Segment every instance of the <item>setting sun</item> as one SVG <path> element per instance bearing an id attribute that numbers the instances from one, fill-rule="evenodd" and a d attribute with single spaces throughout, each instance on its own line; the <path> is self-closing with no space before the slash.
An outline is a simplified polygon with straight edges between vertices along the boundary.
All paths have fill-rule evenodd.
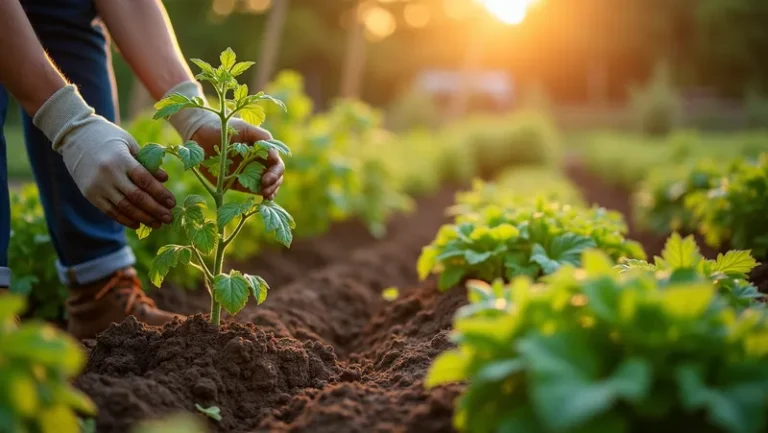
<path id="1" fill-rule="evenodd" d="M 536 0 L 479 0 L 489 12 L 505 23 L 510 24 L 520 24 L 525 19 L 527 12 L 530 7 Z"/>

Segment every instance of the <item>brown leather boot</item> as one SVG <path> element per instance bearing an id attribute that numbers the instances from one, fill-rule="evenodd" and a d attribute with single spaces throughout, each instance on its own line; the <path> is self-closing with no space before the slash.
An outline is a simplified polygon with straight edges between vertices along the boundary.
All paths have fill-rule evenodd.
<path id="1" fill-rule="evenodd" d="M 93 283 L 74 287 L 70 287 L 67 302 L 67 311 L 69 316 L 68 331 L 78 339 L 86 339 L 93 338 L 112 324 L 121 322 L 130 315 L 134 316 L 140 321 L 153 326 L 160 326 L 177 317 L 184 317 L 158 309 L 154 301 L 145 294 L 141 287 L 141 283 L 134 268 L 130 267 L 115 272 L 112 276 Z"/>

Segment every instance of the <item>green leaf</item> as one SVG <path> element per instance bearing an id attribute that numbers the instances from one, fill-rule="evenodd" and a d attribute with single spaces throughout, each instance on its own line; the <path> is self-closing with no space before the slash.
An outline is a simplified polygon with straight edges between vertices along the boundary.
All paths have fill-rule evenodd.
<path id="1" fill-rule="evenodd" d="M 235 99 L 238 101 L 244 98 L 248 95 L 248 86 L 245 84 L 241 84 L 235 89 L 234 94 Z"/>
<path id="2" fill-rule="evenodd" d="M 258 146 L 263 149 L 268 151 L 271 150 L 275 150 L 282 155 L 286 155 L 290 156 L 291 152 L 289 148 L 283 142 L 273 139 L 268 140 L 260 140 L 254 144 Z"/>
<path id="3" fill-rule="evenodd" d="M 383 299 L 390 302 L 397 300 L 399 296 L 399 289 L 395 287 L 390 287 L 385 289 L 384 289 L 381 294 Z"/>
<path id="4" fill-rule="evenodd" d="M 220 229 L 224 227 L 239 216 L 244 215 L 249 211 L 253 203 L 252 199 L 241 204 L 241 203 L 228 202 L 218 209 L 217 214 L 217 221 Z"/>
<path id="5" fill-rule="evenodd" d="M 154 108 L 157 110 L 160 110 L 168 106 L 180 104 L 187 104 L 192 102 L 189 98 L 182 94 L 178 93 L 172 93 L 154 104 Z"/>
<path id="6" fill-rule="evenodd" d="M 252 294 L 257 301 L 257 304 L 262 304 L 266 299 L 269 288 L 269 286 L 265 280 L 262 277 L 254 275 L 244 274 L 244 276 L 248 282 Z"/>
<path id="7" fill-rule="evenodd" d="M 206 200 L 202 196 L 195 194 L 193 194 L 186 197 L 184 203 L 184 208 L 188 208 L 196 206 L 203 206 L 206 204 Z"/>
<path id="8" fill-rule="evenodd" d="M 262 174 L 265 167 L 261 164 L 255 161 L 253 161 L 247 165 L 237 177 L 240 184 L 244 187 L 257 194 L 260 190 Z"/>
<path id="9" fill-rule="evenodd" d="M 212 253 L 217 243 L 218 238 L 217 225 L 212 221 L 207 221 L 203 224 L 193 228 L 189 228 L 191 241 L 195 248 L 205 255 Z"/>
<path id="10" fill-rule="evenodd" d="M 247 302 L 249 294 L 249 282 L 239 271 L 231 271 L 229 275 L 221 274 L 214 278 L 214 294 L 216 301 L 220 303 L 228 313 L 234 316 L 243 309 Z"/>
<path id="11" fill-rule="evenodd" d="M 153 260 L 150 268 L 149 275 L 150 280 L 155 286 L 160 287 L 165 277 L 171 268 L 181 265 L 185 265 L 189 263 L 191 258 L 191 252 L 188 247 L 177 245 L 167 245 L 159 249 L 157 254 Z"/>
<path id="12" fill-rule="evenodd" d="M 424 382 L 425 388 L 430 389 L 444 384 L 462 381 L 468 378 L 468 369 L 470 359 L 458 350 L 451 350 L 442 353 L 435 359 L 429 369 Z"/>
<path id="13" fill-rule="evenodd" d="M 184 169 L 187 170 L 198 167 L 203 161 L 205 156 L 204 151 L 195 141 L 188 141 L 178 148 L 178 154 L 184 165 Z"/>
<path id="14" fill-rule="evenodd" d="M 203 161 L 202 165 L 209 171 L 211 175 L 217 177 L 220 175 L 221 159 L 221 155 L 215 155 Z M 227 157 L 226 168 L 226 172 L 229 173 L 233 161 Z"/>
<path id="15" fill-rule="evenodd" d="M 482 252 L 482 253 L 472 250 L 466 250 L 463 254 L 466 260 L 469 265 L 476 265 L 482 263 L 488 259 L 492 256 L 492 252 Z"/>
<path id="16" fill-rule="evenodd" d="M 266 115 L 263 108 L 257 105 L 247 105 L 239 110 L 238 113 L 241 118 L 248 123 L 254 126 L 259 126 L 263 123 L 266 118 Z"/>
<path id="17" fill-rule="evenodd" d="M 291 229 L 295 227 L 295 223 L 291 215 L 281 207 L 272 201 L 263 201 L 259 207 L 259 213 L 264 223 L 265 231 L 269 233 L 274 233 L 276 240 L 287 247 L 291 245 L 293 235 Z"/>
<path id="18" fill-rule="evenodd" d="M 230 72 L 234 77 L 239 76 L 256 63 L 251 61 L 247 61 L 245 62 L 239 62 L 235 64 L 232 68 Z M 246 90 L 245 95 L 236 99 L 241 99 L 248 95 Z"/>
<path id="19" fill-rule="evenodd" d="M 617 266 L 620 270 L 620 271 L 624 272 L 635 269 L 640 269 L 648 271 L 656 271 L 656 266 L 644 260 L 634 259 L 628 259 L 624 258 L 621 263 Z"/>
<path id="20" fill-rule="evenodd" d="M 668 267 L 673 269 L 678 268 L 695 268 L 702 259 L 699 249 L 692 234 L 683 239 L 678 233 L 673 233 L 667 241 L 661 255 Z"/>
<path id="21" fill-rule="evenodd" d="M 137 159 L 146 169 L 152 173 L 155 173 L 161 167 L 166 150 L 163 146 L 156 144 L 147 144 L 138 151 Z"/>
<path id="22" fill-rule="evenodd" d="M 197 104 L 191 101 L 186 103 L 178 103 L 164 106 L 164 107 L 156 111 L 153 117 L 154 120 L 162 119 L 166 119 L 172 116 L 177 113 L 181 110 L 188 107 L 197 107 Z"/>
<path id="23" fill-rule="evenodd" d="M 714 265 L 713 272 L 720 272 L 726 274 L 747 274 L 757 265 L 757 261 L 751 255 L 750 251 L 731 250 L 724 255 L 720 252 Z"/>
<path id="24" fill-rule="evenodd" d="M 558 270 L 563 264 L 570 264 L 576 266 L 580 266 L 580 258 L 583 251 L 588 248 L 596 247 L 595 242 L 590 238 L 571 233 L 566 233 L 552 239 L 548 250 L 539 244 L 535 244 L 532 250 L 531 261 L 539 264 L 542 268 L 545 274 L 551 274 Z"/>
<path id="25" fill-rule="evenodd" d="M 141 224 L 139 228 L 139 229 L 136 230 L 137 239 L 142 240 L 146 238 L 151 234 L 152 230 L 152 228 L 144 225 L 145 224 Z"/>
<path id="26" fill-rule="evenodd" d="M 272 103 L 283 109 L 285 111 L 287 111 L 285 104 L 281 101 L 269 95 L 264 94 L 263 92 L 259 92 L 259 93 L 255 95 L 251 95 L 248 100 L 249 104 L 256 101 L 264 101 Z"/>
<path id="27" fill-rule="evenodd" d="M 20 327 L 9 334 L 5 334 L 0 342 L 0 352 L 5 360 L 19 360 L 30 366 L 37 365 L 50 368 L 68 377 L 79 374 L 85 362 L 85 355 L 77 341 L 48 324 L 31 322 Z M 7 298 L 1 298 L 4 302 Z"/>
<path id="28" fill-rule="evenodd" d="M 438 288 L 442 291 L 447 290 L 453 287 L 460 282 L 466 273 L 466 269 L 462 267 L 449 267 L 440 274 L 438 281 Z"/>
<path id="29" fill-rule="evenodd" d="M 705 383 L 704 374 L 695 366 L 688 365 L 677 368 L 677 378 L 680 388 L 681 399 L 685 408 L 691 411 L 705 409 L 709 414 L 709 421 L 727 431 L 737 433 L 752 433 L 761 431 L 765 418 L 765 389 L 759 381 L 746 380 L 741 383 L 733 382 L 720 389 L 712 388 Z"/>
<path id="30" fill-rule="evenodd" d="M 195 408 L 200 412 L 213 419 L 217 421 L 221 421 L 222 419 L 220 412 L 220 408 L 216 406 L 212 406 L 208 408 L 205 408 L 198 404 L 195 404 Z"/>
<path id="31" fill-rule="evenodd" d="M 535 410 L 541 420 L 549 429 L 558 431 L 574 429 L 609 412 L 620 399 L 639 401 L 650 393 L 651 371 L 647 361 L 637 358 L 627 359 L 612 373 L 604 379 L 601 373 L 601 360 L 584 336 L 574 333 L 561 333 L 550 336 L 536 335 L 524 339 L 516 346 L 534 375 L 529 383 Z"/>
<path id="32" fill-rule="evenodd" d="M 716 294 L 715 287 L 709 283 L 693 283 L 695 284 L 678 285 L 670 287 L 660 293 L 663 308 L 669 314 L 675 317 L 682 318 L 695 318 L 702 314 L 709 306 L 712 302 Z"/>
<path id="33" fill-rule="evenodd" d="M 493 382 L 505 380 L 510 375 L 524 371 L 525 367 L 525 363 L 520 359 L 505 359 L 501 360 L 495 361 L 483 365 L 473 377 L 473 380 L 477 380 L 489 382 Z"/>
<path id="34" fill-rule="evenodd" d="M 437 261 L 438 252 L 436 248 L 432 246 L 427 246 L 422 248 L 422 251 L 418 259 L 417 264 L 417 271 L 420 282 L 427 278 L 432 271 Z"/>
<path id="35" fill-rule="evenodd" d="M 231 143 L 230 147 L 234 152 L 242 156 L 246 156 L 250 151 L 252 148 L 248 144 L 244 143 L 237 142 L 232 144 Z"/>
<path id="36" fill-rule="evenodd" d="M 4 321 L 20 314 L 24 310 L 26 309 L 27 303 L 27 299 L 26 297 L 10 293 L 6 293 L 4 294 L 0 294 L 0 325 Z"/>
<path id="37" fill-rule="evenodd" d="M 220 56 L 221 66 L 228 71 L 232 69 L 235 64 L 236 60 L 236 55 L 232 49 L 228 47 L 225 51 L 222 52 Z"/>
<path id="38" fill-rule="evenodd" d="M 215 76 L 215 72 L 213 66 L 206 62 L 200 59 L 194 58 L 193 58 L 189 60 L 192 62 L 200 68 L 202 72 L 206 74 L 210 74 L 211 76 Z"/>

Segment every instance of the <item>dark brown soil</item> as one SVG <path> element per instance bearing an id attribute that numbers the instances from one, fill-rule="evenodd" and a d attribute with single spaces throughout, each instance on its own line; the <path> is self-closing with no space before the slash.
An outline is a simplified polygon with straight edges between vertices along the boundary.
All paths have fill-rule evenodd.
<path id="1" fill-rule="evenodd" d="M 422 247 L 430 242 L 444 219 L 444 209 L 453 201 L 453 189 L 421 201 L 416 213 L 395 218 L 385 239 L 378 241 L 353 240 L 334 250 L 320 241 L 315 251 L 301 253 L 321 257 L 320 264 L 281 278 L 278 271 L 269 275 L 286 281 L 272 290 L 265 305 L 247 307 L 236 318 L 239 323 L 228 321 L 219 332 L 199 314 L 183 322 L 174 322 L 162 328 L 146 327 L 131 319 L 112 327 L 88 345 L 91 353 L 86 369 L 75 384 L 92 397 L 99 407 L 97 426 L 99 433 L 128 432 L 139 420 L 166 416 L 175 411 L 195 411 L 195 405 L 221 407 L 223 421 L 207 420 L 210 431 L 225 432 L 283 431 L 300 432 L 450 432 L 453 400 L 459 393 L 459 385 L 426 392 L 422 380 L 433 358 L 450 346 L 448 335 L 454 310 L 466 301 L 462 290 L 439 294 L 432 280 L 419 284 L 414 267 Z M 401 288 L 400 299 L 386 303 L 380 292 L 391 285 Z M 188 306 L 200 305 L 199 313 L 207 310 L 207 297 L 190 293 Z"/>

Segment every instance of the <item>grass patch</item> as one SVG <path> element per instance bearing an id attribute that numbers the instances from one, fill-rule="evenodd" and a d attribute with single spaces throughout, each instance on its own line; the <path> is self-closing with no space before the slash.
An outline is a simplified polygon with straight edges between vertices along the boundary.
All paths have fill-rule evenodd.
<path id="1" fill-rule="evenodd" d="M 25 145 L 23 130 L 20 124 L 5 125 L 4 131 L 7 147 L 6 151 L 7 155 L 7 165 L 9 180 L 16 181 L 31 180 L 33 176 L 29 162 Z"/>

